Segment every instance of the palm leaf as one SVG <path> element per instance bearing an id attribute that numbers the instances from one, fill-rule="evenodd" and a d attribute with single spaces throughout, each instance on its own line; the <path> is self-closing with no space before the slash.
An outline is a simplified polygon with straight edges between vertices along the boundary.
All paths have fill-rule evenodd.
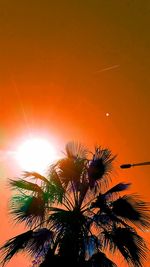
<path id="1" fill-rule="evenodd" d="M 59 175 L 55 169 L 57 165 L 56 166 L 52 166 L 50 170 L 49 178 L 51 182 L 52 182 L 59 187 L 63 187 L 62 184 L 61 180 L 59 176 Z"/>
<path id="2" fill-rule="evenodd" d="M 57 162 L 58 171 L 57 172 L 62 183 L 64 189 L 67 190 L 68 190 L 69 193 L 73 192 L 75 203 L 77 200 L 77 195 L 81 188 L 81 182 L 82 176 L 85 171 L 85 161 L 84 159 L 76 158 L 77 159 L 69 158 L 65 158 Z"/>
<path id="3" fill-rule="evenodd" d="M 58 186 L 55 184 L 52 183 L 48 185 L 45 188 L 45 193 L 44 191 L 43 196 L 45 200 L 45 202 L 50 203 L 51 203 L 51 204 L 55 202 L 60 203 L 62 203 L 62 201 L 64 194 L 64 190 L 63 188 Z"/>
<path id="4" fill-rule="evenodd" d="M 103 194 L 103 195 L 106 199 L 114 194 L 118 194 L 118 193 L 127 189 L 128 189 L 131 184 L 129 183 L 120 183 L 116 185 Z"/>
<path id="5" fill-rule="evenodd" d="M 142 267 L 143 265 L 143 261 L 146 260 L 147 247 L 142 237 L 141 237 L 131 228 L 123 228 L 119 227 L 115 229 L 114 229 L 110 232 L 105 231 L 103 232 L 104 236 L 104 241 L 105 239 L 104 246 L 106 247 L 109 245 L 112 252 L 118 249 L 123 256 L 124 258 L 130 266 L 135 267 Z"/>
<path id="6" fill-rule="evenodd" d="M 14 189 L 18 189 L 18 188 L 20 189 L 27 190 L 39 193 L 43 193 L 42 189 L 37 184 L 29 182 L 30 181 L 26 181 L 22 179 L 15 180 L 9 179 L 9 183 L 12 188 Z"/>
<path id="7" fill-rule="evenodd" d="M 150 217 L 149 212 L 148 203 L 141 201 L 138 196 L 134 195 L 130 195 L 126 196 L 121 197 L 112 203 L 112 211 L 114 214 L 123 218 L 126 220 L 130 221 L 136 225 L 141 228 L 149 228 L 150 226 Z"/>
<path id="8" fill-rule="evenodd" d="M 33 225 L 39 222 L 41 222 L 43 221 L 46 209 L 45 208 L 45 203 L 44 199 L 39 196 L 35 197 L 36 196 L 18 195 L 20 196 L 15 196 L 12 198 L 10 208 L 11 206 L 11 213 L 14 217 L 17 222 L 21 222 L 25 221 L 27 225 L 31 227 Z"/>
<path id="9" fill-rule="evenodd" d="M 34 255 L 36 254 L 37 255 L 41 253 L 41 255 L 42 257 L 45 252 L 44 253 L 44 248 L 45 244 L 49 243 L 49 247 L 53 241 L 53 232 L 45 228 L 40 228 L 42 229 L 38 229 L 35 231 L 29 230 L 31 231 L 26 232 L 15 237 L 9 240 L 5 243 L 1 249 L 3 252 L 4 257 L 3 258 L 2 263 L 3 265 L 8 261 L 16 254 L 20 251 L 26 250 L 29 254 Z"/>
<path id="10" fill-rule="evenodd" d="M 84 157 L 84 160 L 87 156 L 87 148 L 83 145 L 81 143 L 75 142 L 69 142 L 67 143 L 65 148 L 66 152 L 68 158 L 81 158 L 83 159 Z"/>
<path id="11" fill-rule="evenodd" d="M 46 183 L 47 184 L 49 184 L 50 183 L 47 178 L 36 172 L 30 172 L 26 171 L 23 173 L 23 177 L 25 178 L 29 178 L 38 179 Z"/>
<path id="12" fill-rule="evenodd" d="M 49 219 L 57 224 L 62 225 L 62 227 L 64 227 L 68 226 L 72 228 L 73 229 L 75 229 L 77 225 L 81 225 L 83 223 L 84 219 L 84 218 L 83 214 L 77 211 L 73 210 L 74 211 L 61 209 L 59 208 L 54 208 L 56 207 L 50 209 L 55 212 L 54 213 L 50 215 Z"/>
<path id="13" fill-rule="evenodd" d="M 109 229 L 111 224 L 112 226 L 112 221 L 113 221 L 114 224 L 115 220 L 113 220 L 112 219 L 111 216 L 106 213 L 102 212 L 99 212 L 93 216 L 93 220 L 97 227 L 98 226 L 99 226 L 107 228 L 108 227 Z"/>
<path id="14" fill-rule="evenodd" d="M 63 184 L 59 176 L 59 175 L 55 169 L 55 167 L 52 167 L 50 170 L 49 178 L 51 182 L 50 184 L 46 186 L 46 191 L 49 191 L 49 195 L 55 194 L 53 195 L 55 195 L 55 199 L 59 200 L 58 201 L 58 202 L 62 202 L 63 197 L 65 193 L 65 188 L 64 190 Z"/>
<path id="15" fill-rule="evenodd" d="M 50 247 L 53 245 L 53 241 L 54 233 L 48 229 L 46 228 L 40 228 L 33 232 L 32 239 L 28 245 L 27 249 L 28 249 L 30 253 L 30 250 L 32 254 L 36 254 L 36 255 L 40 254 L 42 257 L 46 253 L 46 249 L 45 245 L 49 245 L 47 246 Z"/>
<path id="16" fill-rule="evenodd" d="M 65 158 L 61 160 L 59 160 L 57 166 L 58 166 L 60 171 L 59 174 L 59 175 L 64 183 L 67 184 L 68 184 L 68 182 L 72 180 L 73 181 L 79 181 L 84 168 L 84 160 L 81 159 Z"/>
<path id="17" fill-rule="evenodd" d="M 96 208 L 96 207 L 100 208 L 104 208 L 106 204 L 108 199 L 113 198 L 113 195 L 117 196 L 119 192 L 120 192 L 127 189 L 130 185 L 128 182 L 128 184 L 124 183 L 120 183 L 116 185 L 104 193 L 103 194 L 101 193 L 98 195 L 95 201 L 91 203 L 91 208 Z"/>
<path id="18" fill-rule="evenodd" d="M 99 251 L 100 252 L 95 253 L 91 258 L 89 261 L 91 264 L 92 262 L 92 267 L 99 267 L 97 266 L 106 267 L 117 267 L 117 265 L 108 258 L 107 257 L 103 252 Z"/>
<path id="19" fill-rule="evenodd" d="M 12 238 L 5 243 L 0 249 L 2 250 L 3 254 L 2 266 L 4 266 L 4 264 L 8 261 L 16 254 L 21 250 L 23 250 L 29 241 L 32 237 L 32 230 L 28 231 L 13 238 Z"/>
<path id="20" fill-rule="evenodd" d="M 108 149 L 102 149 L 101 147 L 97 147 L 95 150 L 95 155 L 94 153 L 93 158 L 89 163 L 88 172 L 90 187 L 93 188 L 98 180 L 99 181 L 103 182 L 107 187 L 108 180 L 108 177 L 110 173 L 112 170 L 112 163 L 115 158 L 115 156 L 112 156 L 112 154 L 110 150 Z"/>

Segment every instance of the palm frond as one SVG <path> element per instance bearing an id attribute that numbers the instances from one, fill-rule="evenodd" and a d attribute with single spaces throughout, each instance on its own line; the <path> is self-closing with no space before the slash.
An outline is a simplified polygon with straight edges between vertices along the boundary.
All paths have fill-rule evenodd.
<path id="1" fill-rule="evenodd" d="M 106 199 L 110 197 L 114 194 L 116 195 L 117 194 L 120 192 L 125 190 L 128 189 L 131 184 L 132 183 L 120 183 L 116 185 L 103 194 L 103 195 Z"/>
<path id="2" fill-rule="evenodd" d="M 81 159 L 85 158 L 84 159 L 87 157 L 87 148 L 82 144 L 78 142 L 69 142 L 67 143 L 65 148 L 66 152 L 68 158 L 83 158 Z"/>
<path id="3" fill-rule="evenodd" d="M 79 190 L 79 187 L 81 176 L 84 170 L 85 166 L 84 159 L 76 158 L 77 159 L 69 158 L 65 158 L 63 159 L 58 161 L 57 165 L 59 169 L 59 176 L 65 188 L 67 188 L 68 184 L 72 182 L 73 182 L 74 185 L 76 190 Z"/>
<path id="4" fill-rule="evenodd" d="M 7 241 L 1 248 L 2 251 L 4 256 L 2 262 L 3 266 L 8 261 L 15 255 L 20 251 L 22 250 L 22 251 L 26 250 L 32 256 L 36 254 L 36 255 L 41 253 L 42 257 L 45 252 L 44 251 L 44 247 L 48 242 L 50 247 L 52 243 L 53 245 L 53 235 L 52 231 L 51 231 L 46 228 L 40 228 L 42 229 L 38 229 L 35 231 L 29 230 L 31 231 L 26 232 L 15 237 Z"/>
<path id="5" fill-rule="evenodd" d="M 111 216 L 106 213 L 102 212 L 99 213 L 99 212 L 93 216 L 93 221 L 95 224 L 95 226 L 99 226 L 103 228 L 103 227 L 107 228 L 107 226 L 109 230 L 110 226 L 112 226 L 112 223 L 115 223 L 115 220 L 112 220 Z"/>
<path id="6" fill-rule="evenodd" d="M 106 267 L 117 267 L 117 265 L 108 258 L 107 257 L 103 252 L 99 251 L 100 252 L 95 253 L 91 258 L 89 261 L 91 264 L 92 262 L 92 267 L 99 267 L 97 266 Z"/>
<path id="7" fill-rule="evenodd" d="M 65 189 L 61 180 L 59 176 L 59 175 L 55 169 L 55 167 L 51 167 L 49 175 L 50 183 L 50 184 L 46 186 L 46 191 L 48 192 L 49 190 L 49 195 L 53 196 L 52 195 L 54 194 L 55 195 L 55 199 L 59 200 L 58 201 L 58 202 L 62 202 L 63 197 L 65 194 Z"/>
<path id="8" fill-rule="evenodd" d="M 92 209 L 93 208 L 97 208 L 101 209 L 101 211 L 105 210 L 107 201 L 106 201 L 105 197 L 106 196 L 100 193 L 96 198 L 97 199 L 93 202 L 91 202 L 90 208 Z"/>
<path id="9" fill-rule="evenodd" d="M 31 191 L 38 193 L 43 193 L 42 189 L 37 184 L 29 182 L 30 181 L 26 181 L 22 179 L 15 180 L 9 179 L 9 183 L 12 189 L 21 189 Z"/>
<path id="10" fill-rule="evenodd" d="M 101 193 L 98 195 L 95 201 L 91 203 L 91 208 L 97 208 L 95 207 L 101 208 L 105 206 L 107 202 L 107 200 L 113 199 L 114 194 L 116 198 L 117 194 L 118 196 L 118 193 L 124 190 L 129 189 L 127 188 L 131 185 L 128 183 L 129 184 L 124 183 L 120 183 L 116 185 L 104 193 L 103 194 Z"/>
<path id="11" fill-rule="evenodd" d="M 21 250 L 25 250 L 24 249 L 29 241 L 32 237 L 32 235 L 33 231 L 31 230 L 12 238 L 5 243 L 0 249 L 3 253 L 2 266 L 4 266 L 6 262 L 7 262 L 16 254 Z"/>
<path id="12" fill-rule="evenodd" d="M 35 197 L 36 196 L 21 195 L 17 195 L 12 198 L 10 206 L 11 210 L 11 214 L 13 215 L 15 220 L 20 223 L 25 221 L 27 225 L 28 226 L 30 227 L 38 223 L 43 221 L 46 210 L 45 206 L 45 202 L 44 199 L 39 196 Z"/>
<path id="13" fill-rule="evenodd" d="M 46 186 L 45 189 L 44 194 L 43 192 L 43 197 L 45 201 L 45 202 L 53 204 L 51 203 L 54 203 L 56 201 L 57 203 L 61 203 L 62 201 L 63 196 L 64 194 L 64 190 L 61 188 L 56 186 L 55 184 L 51 183 L 51 184 Z"/>
<path id="14" fill-rule="evenodd" d="M 110 173 L 112 170 L 112 163 L 115 158 L 115 155 L 114 157 L 109 149 L 102 149 L 101 147 L 97 147 L 95 150 L 95 155 L 94 153 L 93 158 L 89 163 L 88 172 L 89 180 L 91 188 L 93 188 L 96 182 L 99 181 L 104 182 L 107 186 L 108 181 L 108 177 Z"/>
<path id="15" fill-rule="evenodd" d="M 50 183 L 47 178 L 36 172 L 30 172 L 26 171 L 23 173 L 23 177 L 26 178 L 38 179 L 46 183 L 47 184 L 49 184 Z"/>
<path id="16" fill-rule="evenodd" d="M 64 227 L 68 226 L 69 227 L 72 229 L 78 230 L 76 229 L 81 226 L 85 221 L 85 218 L 83 214 L 77 210 L 67 210 L 55 208 L 50 208 L 54 213 L 50 215 L 49 219 L 57 224 L 62 225 Z"/>
<path id="17" fill-rule="evenodd" d="M 31 254 L 39 254 L 39 253 L 43 256 L 46 252 L 45 244 L 46 245 L 48 245 L 48 247 L 52 247 L 53 245 L 54 239 L 53 241 L 54 234 L 53 232 L 46 228 L 39 228 L 41 229 L 36 229 L 36 231 L 34 231 L 32 237 L 33 237 L 27 248 L 29 251 L 30 252 L 31 250 Z"/>
<path id="18" fill-rule="evenodd" d="M 62 184 L 62 182 L 59 176 L 59 173 L 57 173 L 56 169 L 55 169 L 58 164 L 57 162 L 56 166 L 52 166 L 50 169 L 49 174 L 49 178 L 51 182 L 55 184 L 59 187 L 63 187 Z"/>
<path id="19" fill-rule="evenodd" d="M 139 197 L 136 195 L 126 195 L 122 197 L 121 197 L 112 203 L 112 212 L 116 215 L 121 217 L 124 219 L 129 221 L 133 223 L 137 226 L 141 228 L 149 228 L 150 226 L 150 220 L 149 207 L 148 203 L 141 201 Z"/>
<path id="20" fill-rule="evenodd" d="M 131 228 L 123 228 L 119 227 L 115 229 L 114 229 L 110 232 L 105 231 L 103 232 L 104 236 L 104 241 L 105 239 L 104 246 L 106 247 L 109 245 L 112 252 L 118 249 L 123 256 L 124 258 L 130 266 L 135 267 L 142 267 L 143 265 L 143 261 L 147 260 L 146 259 L 146 254 L 148 250 L 144 241 L 142 237 L 141 237 Z"/>

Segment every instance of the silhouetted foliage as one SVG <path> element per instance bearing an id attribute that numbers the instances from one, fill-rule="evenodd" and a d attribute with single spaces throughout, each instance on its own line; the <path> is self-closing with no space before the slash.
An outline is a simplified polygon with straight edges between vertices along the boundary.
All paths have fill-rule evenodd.
<path id="1" fill-rule="evenodd" d="M 33 266 L 47 267 L 49 266 L 56 267 L 60 266 L 71 267 L 116 267 L 117 265 L 107 257 L 108 248 L 112 252 L 119 251 L 129 266 L 142 267 L 143 263 L 146 258 L 147 248 L 143 239 L 137 232 L 138 229 L 148 229 L 150 225 L 149 207 L 148 204 L 140 200 L 139 196 L 135 195 L 121 195 L 124 190 L 128 189 L 130 183 L 120 183 L 109 189 L 110 175 L 112 171 L 112 165 L 114 158 L 110 150 L 97 147 L 92 155 L 82 144 L 68 143 L 66 147 L 66 153 L 65 157 L 59 160 L 49 168 L 47 178 L 35 172 L 25 172 L 22 179 L 12 180 L 9 182 L 12 189 L 19 190 L 11 199 L 11 212 L 17 222 L 25 222 L 27 226 L 30 230 L 7 241 L 1 248 L 3 254 L 2 265 L 6 263 L 16 254 L 21 251 L 27 251 L 30 255 L 34 257 Z"/>

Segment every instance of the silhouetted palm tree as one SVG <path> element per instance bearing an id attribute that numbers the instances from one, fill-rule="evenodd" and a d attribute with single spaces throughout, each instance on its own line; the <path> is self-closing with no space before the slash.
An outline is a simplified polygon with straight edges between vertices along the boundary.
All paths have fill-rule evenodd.
<path id="1" fill-rule="evenodd" d="M 23 179 L 11 180 L 9 181 L 12 188 L 19 192 L 12 197 L 11 204 L 11 211 L 17 222 L 25 222 L 29 230 L 7 241 L 1 249 L 3 253 L 3 265 L 7 262 L 16 254 L 21 251 L 27 251 L 30 255 L 34 257 L 33 266 L 37 264 L 37 259 L 41 258 L 43 263 L 39 263 L 39 267 L 57 267 L 61 265 L 68 267 L 114 267 L 118 266 L 105 255 L 110 250 L 113 254 L 117 249 L 129 266 L 141 267 L 146 258 L 147 248 L 143 238 L 137 233 L 137 229 L 147 229 L 150 225 L 150 221 L 148 204 L 140 200 L 137 195 L 122 195 L 122 191 L 126 190 L 131 185 L 126 183 L 120 183 L 109 189 L 108 189 L 113 160 L 115 158 L 108 149 L 104 149 L 100 147 L 96 147 L 94 153 L 89 153 L 81 144 L 69 143 L 66 146 L 66 156 L 50 167 L 47 178 L 35 172 L 25 172 Z"/>

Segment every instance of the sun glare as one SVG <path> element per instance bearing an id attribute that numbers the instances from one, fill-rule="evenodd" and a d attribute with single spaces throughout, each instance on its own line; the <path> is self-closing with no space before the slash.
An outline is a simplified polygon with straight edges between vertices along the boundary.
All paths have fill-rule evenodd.
<path id="1" fill-rule="evenodd" d="M 19 147 L 16 154 L 17 161 L 18 161 L 22 169 L 28 171 L 35 171 L 41 173 L 41 174 L 45 172 L 49 164 L 50 164 L 56 160 L 57 156 L 56 151 L 52 144 L 47 140 L 39 138 L 31 138 L 22 143 Z"/>

